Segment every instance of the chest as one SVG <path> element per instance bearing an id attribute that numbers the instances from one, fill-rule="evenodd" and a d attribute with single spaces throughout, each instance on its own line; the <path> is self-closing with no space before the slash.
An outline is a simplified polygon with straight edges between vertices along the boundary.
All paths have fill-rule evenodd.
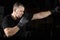
<path id="1" fill-rule="evenodd" d="M 6 21 L 8 21 L 8 25 L 9 27 L 13 27 L 17 25 L 19 21 L 18 20 L 14 20 L 11 18 L 10 18 Z"/>

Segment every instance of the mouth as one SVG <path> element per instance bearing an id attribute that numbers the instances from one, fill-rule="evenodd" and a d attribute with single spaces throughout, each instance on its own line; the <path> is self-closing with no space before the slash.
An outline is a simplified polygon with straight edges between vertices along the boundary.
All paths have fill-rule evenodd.
<path id="1" fill-rule="evenodd" d="M 23 15 L 18 15 L 17 18 L 21 18 L 22 16 Z"/>

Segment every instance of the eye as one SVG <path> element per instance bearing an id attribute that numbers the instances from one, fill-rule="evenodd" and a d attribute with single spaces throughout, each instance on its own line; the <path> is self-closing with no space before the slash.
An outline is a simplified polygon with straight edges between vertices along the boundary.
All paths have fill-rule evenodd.
<path id="1" fill-rule="evenodd" d="M 23 12 L 23 10 L 20 10 L 20 12 Z"/>
<path id="2" fill-rule="evenodd" d="M 22 12 L 21 9 L 20 12 Z"/>

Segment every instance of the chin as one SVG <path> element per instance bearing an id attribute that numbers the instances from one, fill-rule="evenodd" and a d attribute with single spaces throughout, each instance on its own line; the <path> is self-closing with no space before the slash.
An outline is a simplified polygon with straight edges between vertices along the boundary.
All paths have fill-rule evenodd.
<path id="1" fill-rule="evenodd" d="M 22 18 L 20 16 L 17 18 Z"/>

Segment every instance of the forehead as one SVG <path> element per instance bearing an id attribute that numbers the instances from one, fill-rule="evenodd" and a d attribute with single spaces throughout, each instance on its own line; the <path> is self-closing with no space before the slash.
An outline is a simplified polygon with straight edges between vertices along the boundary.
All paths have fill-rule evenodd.
<path id="1" fill-rule="evenodd" d="M 25 9 L 25 7 L 24 6 L 20 6 L 17 8 L 21 9 Z"/>

